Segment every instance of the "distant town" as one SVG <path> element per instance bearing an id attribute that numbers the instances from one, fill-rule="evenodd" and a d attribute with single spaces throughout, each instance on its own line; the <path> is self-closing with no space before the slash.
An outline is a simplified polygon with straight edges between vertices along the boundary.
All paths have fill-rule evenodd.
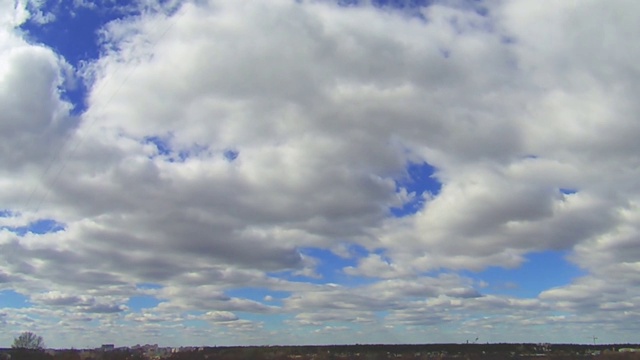
<path id="1" fill-rule="evenodd" d="M 95 349 L 24 349 L 12 348 L 0 349 L 0 360 L 42 359 L 55 360 L 155 360 L 163 359 L 172 360 L 200 360 L 271 359 L 275 360 L 294 359 L 302 360 L 311 359 L 315 360 L 336 359 L 365 359 L 369 360 L 388 359 L 506 359 L 514 358 L 523 359 L 640 359 L 640 344 L 590 345 L 564 344 L 435 344 L 413 345 L 359 345 L 293 346 L 265 346 L 167 347 L 151 344 L 119 347 L 114 344 L 105 344 Z"/>

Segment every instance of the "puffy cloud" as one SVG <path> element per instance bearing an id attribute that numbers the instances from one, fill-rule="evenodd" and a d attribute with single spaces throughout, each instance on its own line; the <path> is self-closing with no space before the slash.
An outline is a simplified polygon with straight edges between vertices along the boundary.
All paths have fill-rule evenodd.
<path id="1" fill-rule="evenodd" d="M 34 301 L 40 302 L 47 305 L 55 305 L 53 306 L 66 305 L 89 304 L 92 302 L 92 299 L 84 299 L 78 296 L 68 294 L 64 294 L 56 291 L 52 291 L 42 294 L 38 294 L 31 297 L 31 300 Z"/>
<path id="2" fill-rule="evenodd" d="M 51 48 L 27 42 L 16 27 L 30 15 L 25 6 L 3 0 L 0 6 L 0 65 L 0 167 L 3 211 L 0 220 L 0 284 L 28 296 L 35 306 L 19 315 L 46 326 L 44 319 L 64 319 L 64 333 L 76 334 L 84 322 L 94 322 L 128 335 L 127 326 L 155 335 L 181 331 L 200 339 L 208 334 L 184 324 L 185 319 L 203 319 L 254 340 L 264 339 L 270 324 L 245 318 L 243 314 L 290 315 L 290 324 L 332 329 L 367 324 L 381 335 L 391 326 L 422 327 L 441 324 L 468 333 L 484 328 L 499 329 L 507 341 L 517 326 L 595 324 L 608 314 L 634 316 L 640 296 L 633 288 L 638 282 L 638 157 L 637 56 L 635 2 L 601 3 L 553 1 L 540 5 L 525 1 L 487 3 L 482 11 L 450 1 L 401 12 L 367 5 L 343 8 L 328 2 L 279 1 L 243 3 L 228 1 L 153 4 L 145 11 L 110 22 L 100 29 L 101 56 L 75 70 Z M 531 251 L 568 250 L 571 261 L 585 270 L 585 276 L 570 284 L 543 291 L 537 299 L 521 299 L 480 293 L 479 285 L 457 271 L 481 271 L 491 266 L 517 268 Z M 433 164 L 440 191 L 424 196 L 424 205 L 414 214 L 392 219 L 390 211 L 412 198 L 399 184 L 409 163 Z M 319 259 L 305 253 L 306 248 L 330 249 L 352 263 L 334 271 L 345 283 L 328 284 Z M 63 88 L 74 72 L 88 81 L 87 111 L 74 117 Z M 140 313 L 127 307 L 128 299 L 148 293 L 163 302 Z M 17 232 L 45 218 L 63 225 L 55 232 Z M 233 295 L 233 289 L 263 289 L 259 296 Z M 621 334 L 628 321 L 616 328 L 612 322 L 604 322 L 612 334 Z M 7 315 L 1 320 L 14 327 L 17 317 Z M 151 291 L 137 287 L 145 282 L 158 285 Z M 115 337 L 103 328 L 94 334 Z"/>
<path id="3" fill-rule="evenodd" d="M 231 312 L 225 311 L 212 311 L 205 313 L 203 317 L 207 320 L 214 322 L 229 322 L 238 320 L 237 316 Z"/>
<path id="4" fill-rule="evenodd" d="M 42 177 L 46 167 L 51 163 L 78 121 L 69 115 L 71 104 L 61 98 L 62 89 L 65 85 L 65 77 L 72 71 L 63 58 L 47 47 L 28 44 L 13 27 L 22 24 L 25 11 L 20 2 L 8 4 L 0 4 L 3 14 L 0 19 L 0 76 L 0 109 L 3 115 L 0 124 L 0 170 L 2 185 L 6 190 L 6 195 L 2 197 L 4 206 L 17 211 L 27 203 L 30 195 L 45 193 L 45 186 L 38 179 Z M 15 4 L 15 8 L 11 9 L 11 4 Z"/>

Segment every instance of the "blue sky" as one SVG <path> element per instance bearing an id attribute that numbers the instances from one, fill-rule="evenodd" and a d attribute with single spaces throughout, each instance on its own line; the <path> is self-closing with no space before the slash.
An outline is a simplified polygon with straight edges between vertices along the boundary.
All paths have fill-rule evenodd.
<path id="1" fill-rule="evenodd" d="M 544 251 L 542 252 L 528 254 L 524 263 L 520 266 L 514 269 L 507 269 L 500 267 L 490 267 L 480 272 L 471 272 L 466 275 L 479 281 L 485 281 L 488 285 L 482 292 L 495 294 L 510 295 L 522 298 L 530 298 L 535 297 L 541 292 L 548 289 L 565 285 L 570 283 L 578 277 L 585 275 L 583 271 L 566 260 L 567 253 L 558 251 Z"/>
<path id="2" fill-rule="evenodd" d="M 0 299 L 7 307 L 14 308 L 22 308 L 29 307 L 29 302 L 27 297 L 14 291 L 10 290 L 5 290 L 0 293 Z"/>
<path id="3" fill-rule="evenodd" d="M 109 7 L 109 2 L 101 3 L 99 7 L 76 7 L 71 2 L 63 1 L 45 2 L 37 11 L 41 11 L 45 14 L 55 14 L 53 19 L 43 24 L 38 19 L 30 18 L 19 27 L 26 33 L 28 39 L 32 42 L 46 45 L 50 47 L 57 53 L 64 56 L 65 60 L 75 67 L 98 57 L 100 52 L 98 30 L 108 22 L 119 18 L 116 7 Z M 74 81 L 64 90 L 64 96 L 73 104 L 75 113 L 80 114 L 86 109 L 85 104 L 86 89 L 83 81 Z"/>
<path id="4" fill-rule="evenodd" d="M 640 274 L 640 192 L 637 187 L 637 82 L 637 22 L 628 16 L 636 5 L 552 2 L 543 7 L 527 1 L 257 1 L 242 5 L 232 1 L 64 1 L 15 3 L 0 0 L 0 23 L 0 114 L 1 157 L 0 263 L 0 346 L 22 331 L 35 331 L 52 347 L 92 347 L 104 343 L 204 344 L 289 344 L 463 342 L 482 332 L 489 342 L 589 342 L 594 333 L 603 342 L 635 342 L 640 294 L 635 288 Z"/>

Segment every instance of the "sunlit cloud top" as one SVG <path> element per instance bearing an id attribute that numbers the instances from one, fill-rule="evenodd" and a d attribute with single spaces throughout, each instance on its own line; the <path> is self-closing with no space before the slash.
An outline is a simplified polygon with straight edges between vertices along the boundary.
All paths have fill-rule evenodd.
<path id="1" fill-rule="evenodd" d="M 640 177 L 639 66 L 637 3 L 632 1 L 292 1 L 147 1 L 124 5 L 109 1 L 19 2 L 0 0 L 0 327 L 0 348 L 21 331 L 36 331 L 52 347 L 93 347 L 103 343 L 187 345 L 465 342 L 469 339 L 494 342 L 591 342 L 634 342 L 639 323 L 640 239 Z"/>

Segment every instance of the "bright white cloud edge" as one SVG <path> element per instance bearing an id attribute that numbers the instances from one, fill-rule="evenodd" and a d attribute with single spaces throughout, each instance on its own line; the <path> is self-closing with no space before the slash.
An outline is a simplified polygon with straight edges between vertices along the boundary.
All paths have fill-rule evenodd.
<path id="1" fill-rule="evenodd" d="M 223 343 L 343 343 L 343 336 L 314 330 L 347 325 L 354 330 L 352 342 L 387 342 L 460 341 L 483 330 L 487 341 L 587 341 L 582 338 L 597 330 L 612 341 L 632 341 L 638 318 L 638 166 L 637 84 L 639 47 L 631 36 L 640 30 L 631 17 L 634 2 L 551 2 L 543 6 L 526 1 L 490 3 L 489 16 L 444 3 L 423 10 L 424 21 L 367 7 L 346 9 L 320 2 L 186 3 L 171 17 L 159 11 L 109 24 L 103 31 L 105 46 L 101 58 L 82 70 L 92 83 L 87 112 L 75 119 L 59 92 L 71 67 L 51 49 L 27 43 L 15 29 L 29 14 L 5 0 L 0 37 L 0 106 L 2 115 L 2 203 L 19 216 L 0 218 L 3 226 L 20 226 L 39 218 L 51 218 L 67 225 L 63 232 L 19 237 L 7 229 L 0 232 L 0 287 L 30 295 L 31 307 L 0 310 L 0 325 L 9 330 L 31 329 L 44 334 L 53 345 L 95 345 L 102 339 L 125 342 L 209 343 L 213 335 Z M 588 275 L 529 299 L 482 294 L 482 285 L 455 272 L 492 266 L 517 267 L 528 252 L 564 249 Z M 417 214 L 399 219 L 389 217 L 389 207 L 402 205 L 403 196 L 396 193 L 394 180 L 402 176 L 406 163 L 424 161 L 436 166 L 443 187 Z M 346 275 L 371 277 L 371 285 L 315 285 L 317 259 L 305 255 L 301 248 L 332 249 L 343 256 L 351 243 L 372 251 L 344 270 Z M 284 301 L 258 301 L 224 294 L 234 288 L 262 288 L 286 293 Z M 155 308 L 137 311 L 126 308 L 128 298 L 147 294 L 164 301 Z M 148 138 L 154 136 L 166 143 L 173 153 L 162 155 Z M 282 270 L 312 277 L 296 283 L 282 278 Z M 163 284 L 160 290 L 137 288 L 140 283 Z M 49 172 L 52 149 L 63 149 Z M 232 162 L 223 154 L 231 149 L 239 154 Z M 563 194 L 559 189 L 577 189 L 576 194 Z M 444 268 L 445 275 L 424 275 Z"/>

